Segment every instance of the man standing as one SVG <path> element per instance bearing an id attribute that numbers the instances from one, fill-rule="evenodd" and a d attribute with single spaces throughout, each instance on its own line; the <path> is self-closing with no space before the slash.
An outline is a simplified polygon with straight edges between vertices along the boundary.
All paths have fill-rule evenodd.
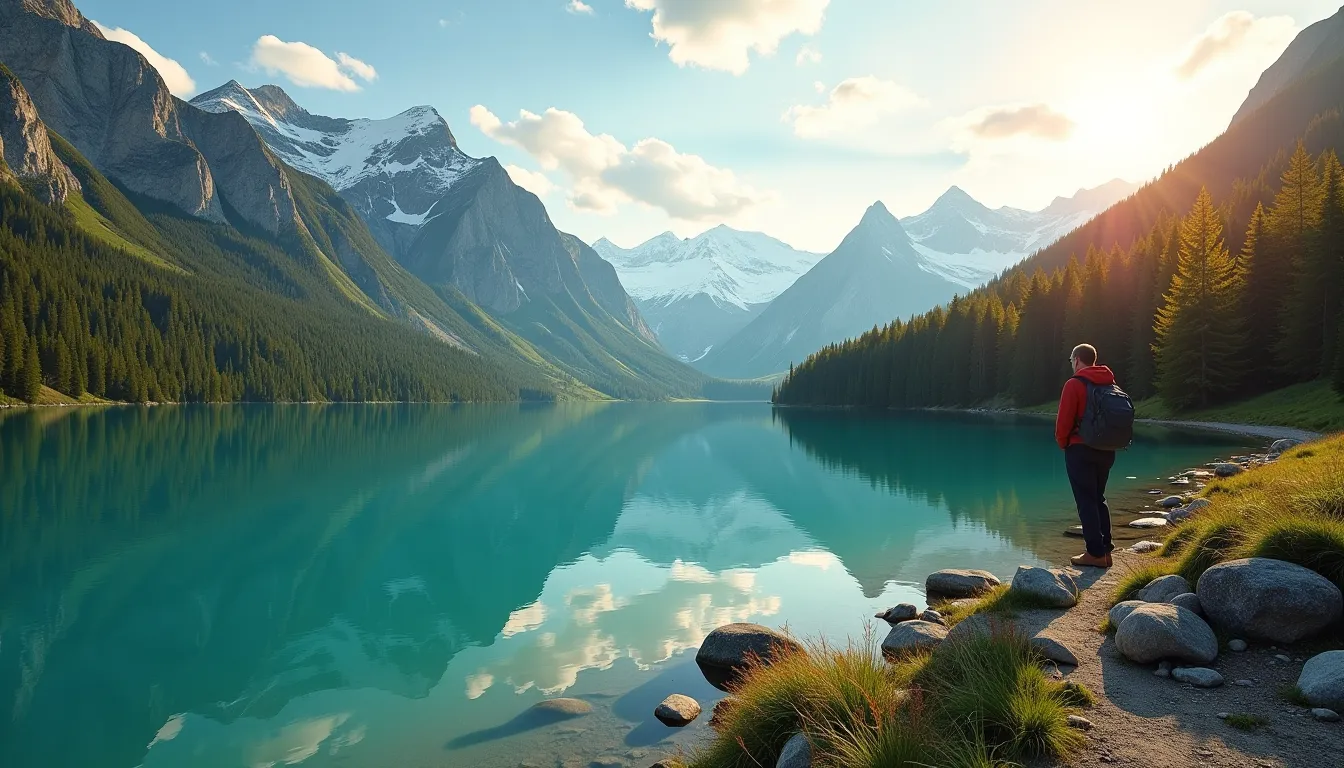
<path id="1" fill-rule="evenodd" d="M 1065 383 L 1059 404 L 1055 433 L 1057 443 L 1065 453 L 1065 465 L 1074 496 L 1087 550 L 1084 554 L 1070 558 L 1074 565 L 1106 568 L 1112 565 L 1111 552 L 1113 548 L 1109 508 L 1106 503 L 1105 492 L 1116 450 L 1127 446 L 1132 438 L 1133 408 L 1128 396 L 1116 386 L 1115 376 L 1108 367 L 1097 365 L 1097 350 L 1089 344 L 1080 344 L 1072 350 L 1070 360 L 1074 376 Z"/>

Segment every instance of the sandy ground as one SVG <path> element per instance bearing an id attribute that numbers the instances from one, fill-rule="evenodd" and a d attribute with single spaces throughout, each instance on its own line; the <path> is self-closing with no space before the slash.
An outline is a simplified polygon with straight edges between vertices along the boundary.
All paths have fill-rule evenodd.
<path id="1" fill-rule="evenodd" d="M 1022 631 L 1044 630 L 1068 646 L 1080 660 L 1080 666 L 1065 675 L 1083 684 L 1099 696 L 1099 704 L 1083 713 L 1095 726 L 1087 735 L 1087 746 L 1069 760 L 1039 764 L 1053 768 L 1107 765 L 1142 766 L 1146 768 L 1344 768 L 1344 723 L 1317 723 L 1305 709 L 1284 702 L 1277 692 L 1282 685 L 1295 683 L 1306 656 L 1303 651 L 1252 645 L 1244 654 L 1224 650 L 1213 666 L 1228 682 L 1221 688 L 1205 690 L 1152 675 L 1156 665 L 1135 665 L 1121 658 L 1111 637 L 1097 631 L 1109 608 L 1109 597 L 1118 581 L 1145 563 L 1147 557 L 1117 551 L 1113 570 L 1084 569 L 1079 585 L 1085 587 L 1079 605 L 1068 611 L 1031 611 L 1020 614 L 1014 621 Z M 1221 712 L 1262 716 L 1268 724 L 1251 732 L 1237 731 L 1216 716 Z M 1286 663 L 1274 657 L 1283 653 L 1292 660 Z M 1246 687 L 1235 681 L 1250 681 Z"/>

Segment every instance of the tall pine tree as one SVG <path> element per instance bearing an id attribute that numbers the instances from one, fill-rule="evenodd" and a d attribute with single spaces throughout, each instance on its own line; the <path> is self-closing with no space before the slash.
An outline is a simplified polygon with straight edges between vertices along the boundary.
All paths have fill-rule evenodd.
<path id="1" fill-rule="evenodd" d="M 1322 187 L 1316 165 L 1300 141 L 1281 179 L 1281 188 L 1276 196 L 1269 217 L 1269 252 L 1278 252 L 1277 292 L 1281 295 L 1278 322 L 1283 332 L 1273 345 L 1281 368 L 1289 380 L 1313 379 L 1320 374 L 1319 364 L 1323 336 L 1319 313 L 1321 287 L 1313 273 L 1313 267 L 1319 261 L 1315 253 L 1317 243 L 1315 234 L 1320 222 Z"/>
<path id="2" fill-rule="evenodd" d="M 1158 313 L 1156 326 L 1157 338 L 1158 392 L 1172 407 L 1204 406 L 1235 389 L 1243 340 L 1237 304 L 1241 287 L 1241 278 L 1237 266 L 1223 242 L 1221 221 L 1207 189 L 1202 189 L 1190 213 L 1181 223 L 1179 261 L 1162 309 Z"/>

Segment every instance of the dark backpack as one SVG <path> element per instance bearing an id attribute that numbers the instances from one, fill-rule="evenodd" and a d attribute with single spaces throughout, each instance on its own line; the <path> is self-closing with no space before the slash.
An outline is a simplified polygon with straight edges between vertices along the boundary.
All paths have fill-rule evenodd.
<path id="1" fill-rule="evenodd" d="M 1133 440 L 1135 413 L 1132 398 L 1117 385 L 1098 385 L 1080 376 L 1076 376 L 1087 388 L 1085 408 L 1078 422 L 1077 431 L 1083 444 L 1098 450 L 1116 451 L 1128 448 Z"/>

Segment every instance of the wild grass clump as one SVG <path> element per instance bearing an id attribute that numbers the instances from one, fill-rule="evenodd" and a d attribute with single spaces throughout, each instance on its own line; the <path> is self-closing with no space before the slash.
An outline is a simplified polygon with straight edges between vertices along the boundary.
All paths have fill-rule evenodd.
<path id="1" fill-rule="evenodd" d="M 1112 604 L 1128 600 L 1137 599 L 1137 593 L 1155 579 L 1173 573 L 1173 565 L 1157 562 L 1139 567 L 1129 572 L 1119 581 L 1112 595 Z"/>
<path id="2" fill-rule="evenodd" d="M 1050 680 L 1041 669 L 1035 651 L 1023 636 L 996 631 L 992 636 L 965 637 L 887 664 L 870 636 L 867 643 L 840 650 L 821 645 L 751 669 L 734 689 L 734 703 L 717 725 L 714 740 L 691 757 L 690 768 L 746 768 L 774 764 L 783 745 L 794 732 L 803 731 L 812 743 L 815 765 L 837 768 L 895 768 L 936 765 L 951 768 L 999 768 L 1009 761 L 1065 755 L 1082 744 L 1082 735 L 1068 726 L 1067 717 L 1094 699 L 1082 686 Z"/>
<path id="3" fill-rule="evenodd" d="M 977 614 L 987 614 L 1005 618 L 1011 618 L 1024 611 L 1039 609 L 1054 609 L 1059 607 L 1035 595 L 1010 590 L 1010 584 L 1002 584 L 976 598 L 935 603 L 930 606 L 942 614 L 949 627 L 955 626 L 970 616 Z"/>
<path id="4" fill-rule="evenodd" d="M 1285 684 L 1278 689 L 1278 694 L 1281 699 L 1293 705 L 1306 708 L 1311 706 L 1311 703 L 1297 685 L 1289 684 Z"/>
<path id="5" fill-rule="evenodd" d="M 1269 721 L 1265 718 L 1257 715 L 1239 713 L 1229 715 L 1225 718 L 1225 722 L 1230 726 L 1236 729 L 1248 732 L 1256 730 L 1268 724 Z"/>

